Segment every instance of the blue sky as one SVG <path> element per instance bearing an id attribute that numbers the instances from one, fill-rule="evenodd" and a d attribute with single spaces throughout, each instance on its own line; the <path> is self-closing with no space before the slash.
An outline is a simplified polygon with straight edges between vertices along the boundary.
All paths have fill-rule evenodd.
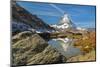
<path id="1" fill-rule="evenodd" d="M 44 3 L 30 2 L 20 2 L 22 1 L 18 2 L 17 3 L 28 11 L 33 14 L 35 14 L 45 22 L 48 24 L 58 24 L 60 19 L 64 12 L 68 14 L 73 23 L 77 25 L 75 26 L 84 27 L 82 28 L 87 28 L 92 27 L 90 28 L 95 28 L 95 19 L 96 21 L 95 16 L 95 6 L 88 6 L 84 5 L 86 6 L 79 5 L 65 4 L 56 4 L 52 3 L 54 4 Z"/>

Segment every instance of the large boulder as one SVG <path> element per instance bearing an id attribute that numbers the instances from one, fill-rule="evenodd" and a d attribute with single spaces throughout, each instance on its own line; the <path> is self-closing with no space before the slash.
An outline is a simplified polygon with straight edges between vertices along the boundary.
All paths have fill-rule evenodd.
<path id="1" fill-rule="evenodd" d="M 65 57 L 59 53 L 56 49 L 49 45 L 48 44 L 48 43 L 37 34 L 33 34 L 29 36 L 25 35 L 28 36 L 20 39 L 20 37 L 16 37 L 13 39 L 17 38 L 17 40 L 13 42 L 16 42 L 12 44 L 12 63 L 14 66 L 19 65 L 27 65 L 42 64 L 46 64 L 57 63 L 61 63 L 66 62 L 65 59 Z M 29 33 L 28 31 L 27 33 Z"/>

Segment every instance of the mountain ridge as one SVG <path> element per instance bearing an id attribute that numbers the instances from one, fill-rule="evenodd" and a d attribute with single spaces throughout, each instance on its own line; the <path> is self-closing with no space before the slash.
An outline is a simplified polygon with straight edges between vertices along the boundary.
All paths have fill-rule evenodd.
<path id="1" fill-rule="evenodd" d="M 44 22 L 42 19 L 38 18 L 38 16 L 32 14 L 29 12 L 25 8 L 22 7 L 18 4 L 15 2 L 12 3 L 12 10 L 13 12 L 12 12 L 12 23 L 13 25 L 12 26 L 14 27 L 12 29 L 15 29 L 16 28 L 16 29 L 19 28 L 19 26 L 21 27 L 23 27 L 23 26 L 26 27 L 23 31 L 25 30 L 28 30 L 28 27 L 29 29 L 34 29 L 38 31 L 48 31 L 48 30 L 53 30 L 54 29 Z M 18 29 L 18 30 L 21 30 L 21 29 Z M 41 30 L 42 28 L 43 30 Z M 15 24 L 17 24 L 15 25 Z M 19 26 L 18 25 L 19 24 Z M 17 26 L 18 26 L 18 27 Z M 27 28 L 27 29 L 26 28 Z M 15 30 L 14 30 L 15 31 Z"/>

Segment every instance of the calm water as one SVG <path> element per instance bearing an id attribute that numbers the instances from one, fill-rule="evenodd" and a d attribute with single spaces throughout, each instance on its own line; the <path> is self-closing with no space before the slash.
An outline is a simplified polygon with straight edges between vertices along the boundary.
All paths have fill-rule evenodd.
<path id="1" fill-rule="evenodd" d="M 55 39 L 52 39 L 48 41 L 49 44 L 55 48 L 62 54 L 67 58 L 78 55 L 82 53 L 79 48 L 76 48 L 72 45 L 74 44 L 74 40 L 73 39 L 63 38 L 59 38 Z"/>

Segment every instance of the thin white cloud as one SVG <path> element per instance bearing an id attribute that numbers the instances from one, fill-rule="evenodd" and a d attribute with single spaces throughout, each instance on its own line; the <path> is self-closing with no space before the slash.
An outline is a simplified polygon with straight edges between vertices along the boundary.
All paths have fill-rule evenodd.
<path id="1" fill-rule="evenodd" d="M 64 11 L 55 5 L 53 4 L 48 4 L 50 5 L 56 9 L 61 13 L 62 13 L 63 15 Z"/>
<path id="2" fill-rule="evenodd" d="M 37 11 L 39 10 L 35 11 L 34 10 L 33 14 L 40 15 L 52 16 L 56 16 L 57 17 L 61 16 L 61 14 L 54 12 L 41 11 Z"/>

